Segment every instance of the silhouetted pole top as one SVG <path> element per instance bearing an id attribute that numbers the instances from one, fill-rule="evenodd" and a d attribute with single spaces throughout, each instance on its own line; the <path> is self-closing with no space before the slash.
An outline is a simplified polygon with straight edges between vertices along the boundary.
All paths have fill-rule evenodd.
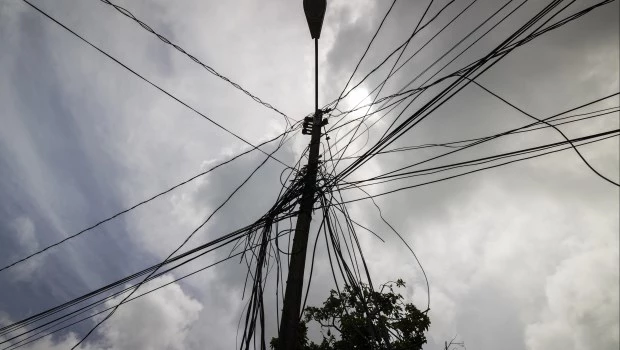
<path id="1" fill-rule="evenodd" d="M 319 39 L 326 10 L 326 0 L 303 0 L 303 6 L 305 14 L 308 24 L 312 39 Z"/>

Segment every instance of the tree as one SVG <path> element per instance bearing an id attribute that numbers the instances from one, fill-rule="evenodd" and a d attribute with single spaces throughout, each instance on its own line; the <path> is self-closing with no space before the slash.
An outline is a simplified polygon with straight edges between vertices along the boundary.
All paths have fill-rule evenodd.
<path id="1" fill-rule="evenodd" d="M 425 333 L 431 324 L 426 312 L 422 312 L 410 303 L 405 303 L 402 295 L 394 292 L 394 287 L 404 287 L 405 283 L 400 279 L 395 282 L 389 282 L 382 285 L 379 291 L 372 291 L 368 285 L 363 284 L 359 287 L 345 286 L 342 292 L 331 290 L 330 295 L 321 307 L 306 307 L 304 314 L 304 319 L 300 324 L 300 348 L 304 350 L 376 349 L 402 349 L 419 350 L 426 341 Z M 323 338 L 320 344 L 309 341 L 307 337 L 307 324 L 312 321 L 316 322 L 320 325 Z M 271 345 L 272 349 L 277 349 L 277 338 L 272 338 Z"/>

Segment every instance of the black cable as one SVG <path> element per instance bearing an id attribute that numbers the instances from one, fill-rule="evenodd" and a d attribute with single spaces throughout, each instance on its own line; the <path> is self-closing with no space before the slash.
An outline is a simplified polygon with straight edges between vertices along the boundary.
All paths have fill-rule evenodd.
<path id="1" fill-rule="evenodd" d="M 418 31 L 419 26 L 429 10 L 435 0 L 431 0 L 416 25 L 411 36 L 408 39 L 402 47 L 398 56 L 393 65 L 388 73 L 386 78 L 382 82 L 376 96 L 373 98 L 373 104 L 379 96 L 383 88 L 391 76 L 392 73 L 413 38 Z M 363 124 L 365 119 L 369 112 L 371 107 L 369 106 L 364 116 L 360 122 L 355 129 L 352 138 L 354 137 L 359 129 L 359 127 Z M 451 4 L 456 0 L 451 0 L 439 11 L 437 15 L 438 15 Z M 353 142 L 348 142 L 343 150 L 343 155 L 346 150 Z M 335 173 L 338 162 L 333 165 L 333 172 Z M 346 91 L 346 85 L 345 88 Z"/>
<path id="2" fill-rule="evenodd" d="M 322 109 L 329 109 L 333 105 L 338 103 L 342 99 L 346 98 L 351 92 L 362 84 L 368 77 L 374 73 L 381 67 L 397 52 L 404 46 L 409 38 L 407 40 L 397 47 L 389 54 L 376 66 L 368 73 L 356 84 L 347 92 L 342 96 L 338 99 L 336 99 L 325 105 Z M 441 11 L 427 22 L 419 28 L 419 31 L 412 34 L 414 36 L 421 30 L 425 28 L 436 19 L 438 15 Z"/>
<path id="3" fill-rule="evenodd" d="M 344 178 L 354 170 L 358 168 L 369 159 L 371 158 L 374 153 L 382 150 L 415 126 L 457 93 L 468 85 L 469 81 L 465 78 L 482 68 L 482 71 L 477 73 L 476 77 L 482 74 L 517 47 L 506 48 L 541 19 L 559 5 L 561 0 L 557 0 L 550 3 L 500 44 L 476 64 L 469 67 L 458 75 L 457 80 L 451 84 L 423 106 L 389 134 L 378 142 L 360 158 L 355 161 L 339 174 L 337 178 Z"/>
<path id="4" fill-rule="evenodd" d="M 229 159 L 212 167 L 205 171 L 195 175 L 169 188 L 135 204 L 112 215 L 106 218 L 101 220 L 94 224 L 57 242 L 47 246 L 46 247 L 28 255 L 10 264 L 0 268 L 0 272 L 10 268 L 31 258 L 42 253 L 67 241 L 78 236 L 131 211 L 160 197 L 192 181 L 209 173 L 214 170 L 235 160 L 242 156 L 255 150 L 259 147 L 274 141 L 286 134 L 287 133 L 283 133 L 274 138 L 263 142 L 256 147 L 240 153 Z"/>
<path id="5" fill-rule="evenodd" d="M 1 334 L 7 334 L 21 328 L 76 305 L 95 296 L 103 293 L 143 275 L 147 274 L 155 269 L 158 265 L 154 265 L 138 272 L 109 284 L 96 290 L 44 311 L 2 328 Z M 178 255 L 168 260 L 166 265 L 180 260 L 189 257 L 188 259 L 164 271 L 152 276 L 149 280 L 156 278 L 182 266 L 208 253 L 218 249 L 248 235 L 253 228 L 261 227 L 265 225 L 265 219 L 263 218 L 250 225 L 232 232 Z M 87 310 L 92 308 L 101 303 L 134 287 L 132 286 L 124 289 L 96 302 L 80 308 L 60 317 L 56 318 L 53 322 L 76 313 L 80 314 Z M 195 256 L 191 257 L 188 256 L 201 251 L 203 252 Z M 277 219 L 278 221 L 286 219 L 286 215 Z M 204 250 L 218 244 L 220 245 L 210 249 Z M 40 326 L 29 331 L 30 332 L 42 327 Z"/>
<path id="6" fill-rule="evenodd" d="M 462 43 L 470 37 L 479 29 L 498 14 L 514 0 L 509 0 L 483 21 L 479 24 L 460 40 L 423 70 L 398 91 L 400 93 L 416 81 L 434 66 L 453 51 Z M 451 63 L 471 48 L 476 43 L 484 37 L 525 4 L 529 0 L 524 0 L 495 24 L 484 33 L 471 44 L 463 50 L 449 62 L 436 72 L 424 82 L 420 85 L 423 86 L 426 84 L 442 71 Z M 411 101 L 387 128 L 381 138 L 383 138 L 388 131 L 396 122 L 413 101 Z M 431 86 L 436 85 L 436 83 L 443 81 L 443 79 L 439 79 L 435 84 L 431 84 Z M 390 112 L 397 107 L 395 105 L 390 111 Z M 413 100 L 417 99 L 418 95 Z"/>
<path id="7" fill-rule="evenodd" d="M 411 247 L 398 231 L 384 218 L 383 214 L 381 209 L 374 199 L 375 198 L 370 197 L 371 201 L 378 211 L 379 215 L 381 219 L 399 238 L 405 245 L 412 254 L 421 270 L 425 280 L 427 292 L 427 307 L 424 313 L 428 312 L 430 309 L 430 284 L 426 273 L 419 259 L 414 251 Z M 360 190 L 370 196 L 366 191 L 356 186 Z"/>
<path id="8" fill-rule="evenodd" d="M 237 187 L 232 192 L 194 231 L 189 235 L 186 238 L 175 250 L 171 252 L 165 260 L 161 263 L 143 280 L 139 284 L 132 292 L 123 299 L 123 302 L 133 295 L 147 279 L 151 276 L 190 240 L 196 232 L 209 222 L 212 217 L 239 191 L 264 164 L 271 158 L 271 154 L 275 153 L 280 148 L 278 147 L 254 169 L 244 181 Z M 94 326 L 77 344 L 73 346 L 71 350 L 76 348 L 99 326 L 112 316 L 122 303 L 122 302 L 115 306 L 113 310 Z"/>
<path id="9" fill-rule="evenodd" d="M 426 163 L 430 161 L 444 157 L 454 153 L 459 152 L 474 146 L 491 141 L 498 138 L 524 130 L 541 123 L 537 121 L 520 127 L 511 129 L 504 132 L 481 138 L 476 141 L 454 150 L 411 164 L 388 172 L 383 175 L 390 174 L 422 164 Z M 610 98 L 620 95 L 620 93 L 615 93 L 603 97 L 555 114 L 541 120 L 547 121 L 562 115 L 570 113 L 576 110 L 584 108 Z"/>
<path id="10" fill-rule="evenodd" d="M 172 281 L 153 289 L 136 296 L 125 301 L 124 303 L 127 303 L 143 296 L 149 294 L 167 286 L 177 282 L 212 267 L 236 257 L 239 256 L 248 251 L 256 247 L 252 247 L 232 255 L 230 255 L 211 264 L 202 268 L 177 278 Z M 1 350 L 14 349 L 28 344 L 58 332 L 78 323 L 94 317 L 104 312 L 112 309 L 114 307 L 110 307 L 83 318 L 68 325 L 62 327 L 35 339 L 23 344 L 19 344 L 20 342 L 42 333 L 51 328 L 51 327 L 43 330 L 27 338 L 20 340 L 18 343 L 12 344 L 8 347 Z M 170 271 L 166 271 L 152 277 L 149 281 L 162 275 Z M 121 292 L 124 292 L 134 287 L 132 285 Z M 63 323 L 67 320 L 60 322 Z M 20 346 L 14 346 L 18 344 Z"/>
<path id="11" fill-rule="evenodd" d="M 368 109 L 362 118 L 356 118 L 361 120 L 357 127 L 353 131 L 354 133 L 350 140 L 345 147 L 337 152 L 337 154 L 344 154 L 351 143 L 356 140 L 359 136 L 356 135 L 359 128 L 364 122 L 370 111 L 371 106 L 375 103 L 382 89 L 389 78 L 416 55 L 446 28 L 451 24 L 472 6 L 477 0 L 475 0 L 463 9 L 450 21 L 443 27 L 421 47 L 409 57 L 409 59 L 395 71 L 394 70 L 406 48 L 410 41 L 419 30 L 423 29 L 438 17 L 454 1 L 451 1 L 446 4 L 425 24 L 418 30 L 418 28 L 426 13 L 432 4 L 432 0 L 429 4 L 409 39 L 405 42 L 402 50 L 387 76 L 374 90 L 369 93 L 367 97 L 373 94 L 373 92 L 379 88 L 379 91 L 373 101 L 368 107 Z M 368 137 L 365 144 L 360 149 L 353 154 L 355 154 L 363 149 L 370 138 L 369 132 L 369 128 L 375 125 L 380 120 L 384 117 L 381 117 L 369 127 L 367 125 L 365 133 L 368 132 Z M 332 172 L 335 173 L 338 164 L 341 158 L 339 158 L 333 166 Z M 338 139 L 335 143 L 336 144 L 342 140 L 352 131 L 348 131 L 342 138 Z M 327 131 L 332 130 L 344 119 L 342 118 Z M 371 71 L 364 79 L 373 73 Z M 357 105 L 358 105 L 364 100 L 360 100 Z M 381 66 L 385 61 L 378 65 Z M 398 92 L 401 93 L 402 89 Z"/>
<path id="12" fill-rule="evenodd" d="M 178 51 L 185 55 L 193 61 L 201 66 L 210 73 L 219 78 L 225 81 L 237 89 L 243 92 L 258 103 L 274 111 L 284 117 L 287 124 L 291 120 L 296 122 L 297 120 L 291 118 L 270 104 L 263 101 L 258 97 L 252 94 L 236 83 L 216 71 L 211 67 L 205 64 L 176 44 L 172 42 L 167 38 L 157 32 L 144 22 L 136 17 L 127 9 L 113 3 L 109 0 L 99 0 L 103 3 L 111 6 L 116 10 L 123 15 L 139 24 L 144 29 L 154 35 L 163 42 L 171 46 Z"/>
<path id="13" fill-rule="evenodd" d="M 473 79 L 470 79 L 471 82 L 482 89 L 495 97 L 499 99 L 511 107 L 523 114 L 539 122 L 544 123 L 558 132 L 566 141 L 570 143 L 572 147 L 577 154 L 587 166 L 591 170 L 597 175 L 601 178 L 614 185 L 620 187 L 620 184 L 613 181 L 603 175 L 595 169 L 591 165 L 583 156 L 564 133 L 556 126 L 546 121 L 540 119 L 532 115 L 517 107 L 513 104 L 485 87 Z"/>
<path id="14" fill-rule="evenodd" d="M 345 117 L 349 114 L 363 108 L 369 107 L 382 102 L 387 101 L 399 96 L 412 93 L 415 90 L 410 90 L 403 92 L 404 89 L 402 89 L 397 93 L 387 96 L 381 98 L 372 103 L 361 106 L 358 105 L 367 98 L 379 88 L 380 84 L 379 84 L 363 99 L 352 109 L 345 112 L 341 112 L 340 115 L 331 116 L 331 118 L 341 117 L 339 116 Z M 412 59 L 423 49 L 428 45 L 440 34 L 448 27 L 453 23 L 473 5 L 477 0 L 473 0 L 469 5 L 462 10 L 445 25 L 423 45 L 415 52 L 402 64 L 398 68 L 392 72 L 390 76 L 395 74 L 405 65 Z M 329 129 L 328 132 L 339 128 L 343 126 L 343 125 L 336 127 L 336 125 L 341 121 L 339 120 L 336 124 Z M 376 111 L 368 115 L 378 112 Z M 350 123 L 350 121 L 344 124 Z M 383 107 L 379 109 L 380 111 Z"/>
<path id="15" fill-rule="evenodd" d="M 467 175 L 485 170 L 494 168 L 524 160 L 535 158 L 554 153 L 566 150 L 572 150 L 572 147 L 569 146 L 562 149 L 555 150 L 540 154 L 535 155 L 506 162 L 486 167 L 481 168 L 447 177 L 418 184 L 404 187 L 377 194 L 371 196 L 358 198 L 344 202 L 344 204 L 351 203 L 366 199 L 374 198 L 401 191 L 444 181 Z M 576 146 L 580 146 L 600 141 L 614 137 L 620 136 L 620 135 L 611 135 L 613 136 L 608 136 L 602 139 L 586 142 Z"/>
<path id="16" fill-rule="evenodd" d="M 522 3 L 501 19 L 492 27 L 473 43 L 466 48 L 451 61 L 435 73 L 429 78 L 419 87 L 417 89 L 409 90 L 412 94 L 415 92 L 422 92 L 431 87 L 436 85 L 453 76 L 453 73 L 441 78 L 430 84 L 425 86 L 424 85 L 446 68 L 454 60 L 464 53 L 483 37 L 505 20 L 529 0 L 524 0 Z M 388 100 L 392 97 L 400 96 L 402 94 L 408 94 L 408 91 L 402 92 L 422 75 L 443 58 L 490 20 L 514 0 L 510 0 L 497 10 L 484 21 L 471 31 L 462 39 L 445 53 L 411 81 L 402 88 L 395 94 L 387 96 Z M 371 127 L 377 123 L 385 117 L 401 103 L 409 97 L 414 95 L 409 95 L 399 101 L 386 113 L 372 124 Z M 388 128 L 382 137 L 383 137 L 395 122 L 407 108 L 419 95 L 418 94 L 401 112 Z M 337 123 L 329 129 L 332 130 L 339 123 Z M 384 106 L 379 108 L 379 111 L 387 107 Z M 336 141 L 336 143 L 340 142 L 342 138 Z"/>
<path id="17" fill-rule="evenodd" d="M 458 144 L 483 140 L 489 138 L 490 136 L 441 143 L 425 144 L 410 146 L 404 146 L 375 153 L 377 155 L 423 149 L 436 147 L 459 148 Z M 568 124 L 599 117 L 609 115 L 620 112 L 620 109 L 614 108 L 608 108 L 592 112 L 577 114 L 555 119 L 550 122 L 552 122 L 595 113 L 600 113 L 567 121 L 552 124 L 556 126 Z M 547 125 L 534 128 L 516 131 L 511 133 L 512 134 L 531 132 L 551 127 Z M 342 160 L 359 158 L 359 156 L 355 156 L 353 157 L 341 157 Z M 332 161 L 331 159 L 326 161 Z"/>
<path id="18" fill-rule="evenodd" d="M 589 7 L 577 13 L 567 17 L 542 30 L 538 30 L 521 40 L 510 45 L 505 49 L 498 52 L 493 57 L 503 54 L 517 47 L 525 44 L 537 37 L 549 31 L 557 28 L 565 24 L 582 16 L 596 8 L 605 5 L 613 0 L 606 0 Z M 487 34 L 501 23 L 508 17 L 522 6 L 528 0 L 525 0 L 515 8 L 492 27 L 483 34 L 449 62 L 443 66 L 440 70 L 435 73 L 422 84 L 425 84 L 442 71 L 450 64 L 475 44 Z M 484 58 L 472 63 L 464 68 L 443 78 L 436 82 L 442 81 L 452 76 L 456 77 L 460 75 L 462 71 L 466 71 L 469 67 L 473 67 L 487 58 Z M 466 36 L 468 37 L 491 18 L 488 18 L 471 32 Z M 416 80 L 422 74 L 420 74 L 411 81 L 399 91 L 403 90 Z M 507 3 L 492 15 L 490 16 L 492 17 L 509 4 Z M 555 14 L 556 15 L 570 5 L 570 4 Z M 553 17 L 544 22 L 543 25 L 553 18 Z M 436 64 L 440 60 L 436 60 L 432 65 Z M 456 44 L 456 45 L 460 44 L 465 38 Z M 376 123 L 385 116 L 385 115 L 375 122 Z M 440 59 L 446 55 L 446 52 Z M 449 51 L 453 51 L 454 47 Z"/>
<path id="19" fill-rule="evenodd" d="M 334 107 L 332 109 L 336 110 L 338 105 L 339 101 L 343 99 L 343 95 L 352 79 L 357 71 L 358 68 L 368 52 L 371 46 L 383 25 L 385 21 L 390 13 L 396 2 L 396 0 L 393 0 L 391 5 L 381 21 L 380 24 L 374 34 L 366 48 L 363 54 L 358 61 L 355 68 L 351 74 L 348 80 L 335 103 Z"/>
<path id="20" fill-rule="evenodd" d="M 130 72 L 139 78 L 157 89 L 166 95 L 210 122 L 221 129 L 243 142 L 260 151 L 271 158 L 275 160 L 284 166 L 289 168 L 289 166 L 251 143 L 223 126 L 178 98 L 138 73 L 112 56 L 111 55 L 84 38 L 71 29 L 66 26 L 27 0 L 21 0 L 23 1 L 34 9 L 78 38 L 85 43 L 92 47 Z"/>
<path id="21" fill-rule="evenodd" d="M 517 156 L 564 145 L 606 136 L 617 133 L 620 129 L 616 129 L 567 140 L 523 149 L 469 160 L 423 169 L 387 175 L 381 175 L 368 179 L 359 180 L 343 183 L 348 187 L 344 187 L 343 190 L 349 189 L 360 184 L 376 180 L 391 179 L 362 186 L 375 185 L 391 181 L 399 180 L 416 176 L 422 176 L 429 175 L 466 166 L 478 165 L 505 158 Z"/>

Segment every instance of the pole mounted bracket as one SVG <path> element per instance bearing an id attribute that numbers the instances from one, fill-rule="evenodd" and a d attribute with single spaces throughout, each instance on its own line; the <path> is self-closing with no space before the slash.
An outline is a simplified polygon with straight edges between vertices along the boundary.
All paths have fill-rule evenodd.
<path id="1" fill-rule="evenodd" d="M 326 0 L 303 0 L 303 5 L 304 11 L 308 24 L 310 32 L 312 39 L 319 39 L 326 10 Z"/>

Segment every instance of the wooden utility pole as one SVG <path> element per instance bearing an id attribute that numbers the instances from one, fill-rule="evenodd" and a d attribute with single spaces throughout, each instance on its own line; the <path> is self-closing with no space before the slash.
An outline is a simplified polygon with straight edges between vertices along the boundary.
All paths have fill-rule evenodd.
<path id="1" fill-rule="evenodd" d="M 297 219 L 292 249 L 290 253 L 290 261 L 282 314 L 279 331 L 278 350 L 297 350 L 300 344 L 299 331 L 299 326 L 301 314 L 301 302 L 309 232 L 312 216 L 312 210 L 315 198 L 322 120 L 322 112 L 318 107 L 318 42 L 326 6 L 326 0 L 304 0 L 303 4 L 310 31 L 315 44 L 315 113 L 310 122 L 311 128 L 311 139 L 309 147 L 309 157 L 304 180 L 304 187 L 300 204 L 300 209 Z"/>

